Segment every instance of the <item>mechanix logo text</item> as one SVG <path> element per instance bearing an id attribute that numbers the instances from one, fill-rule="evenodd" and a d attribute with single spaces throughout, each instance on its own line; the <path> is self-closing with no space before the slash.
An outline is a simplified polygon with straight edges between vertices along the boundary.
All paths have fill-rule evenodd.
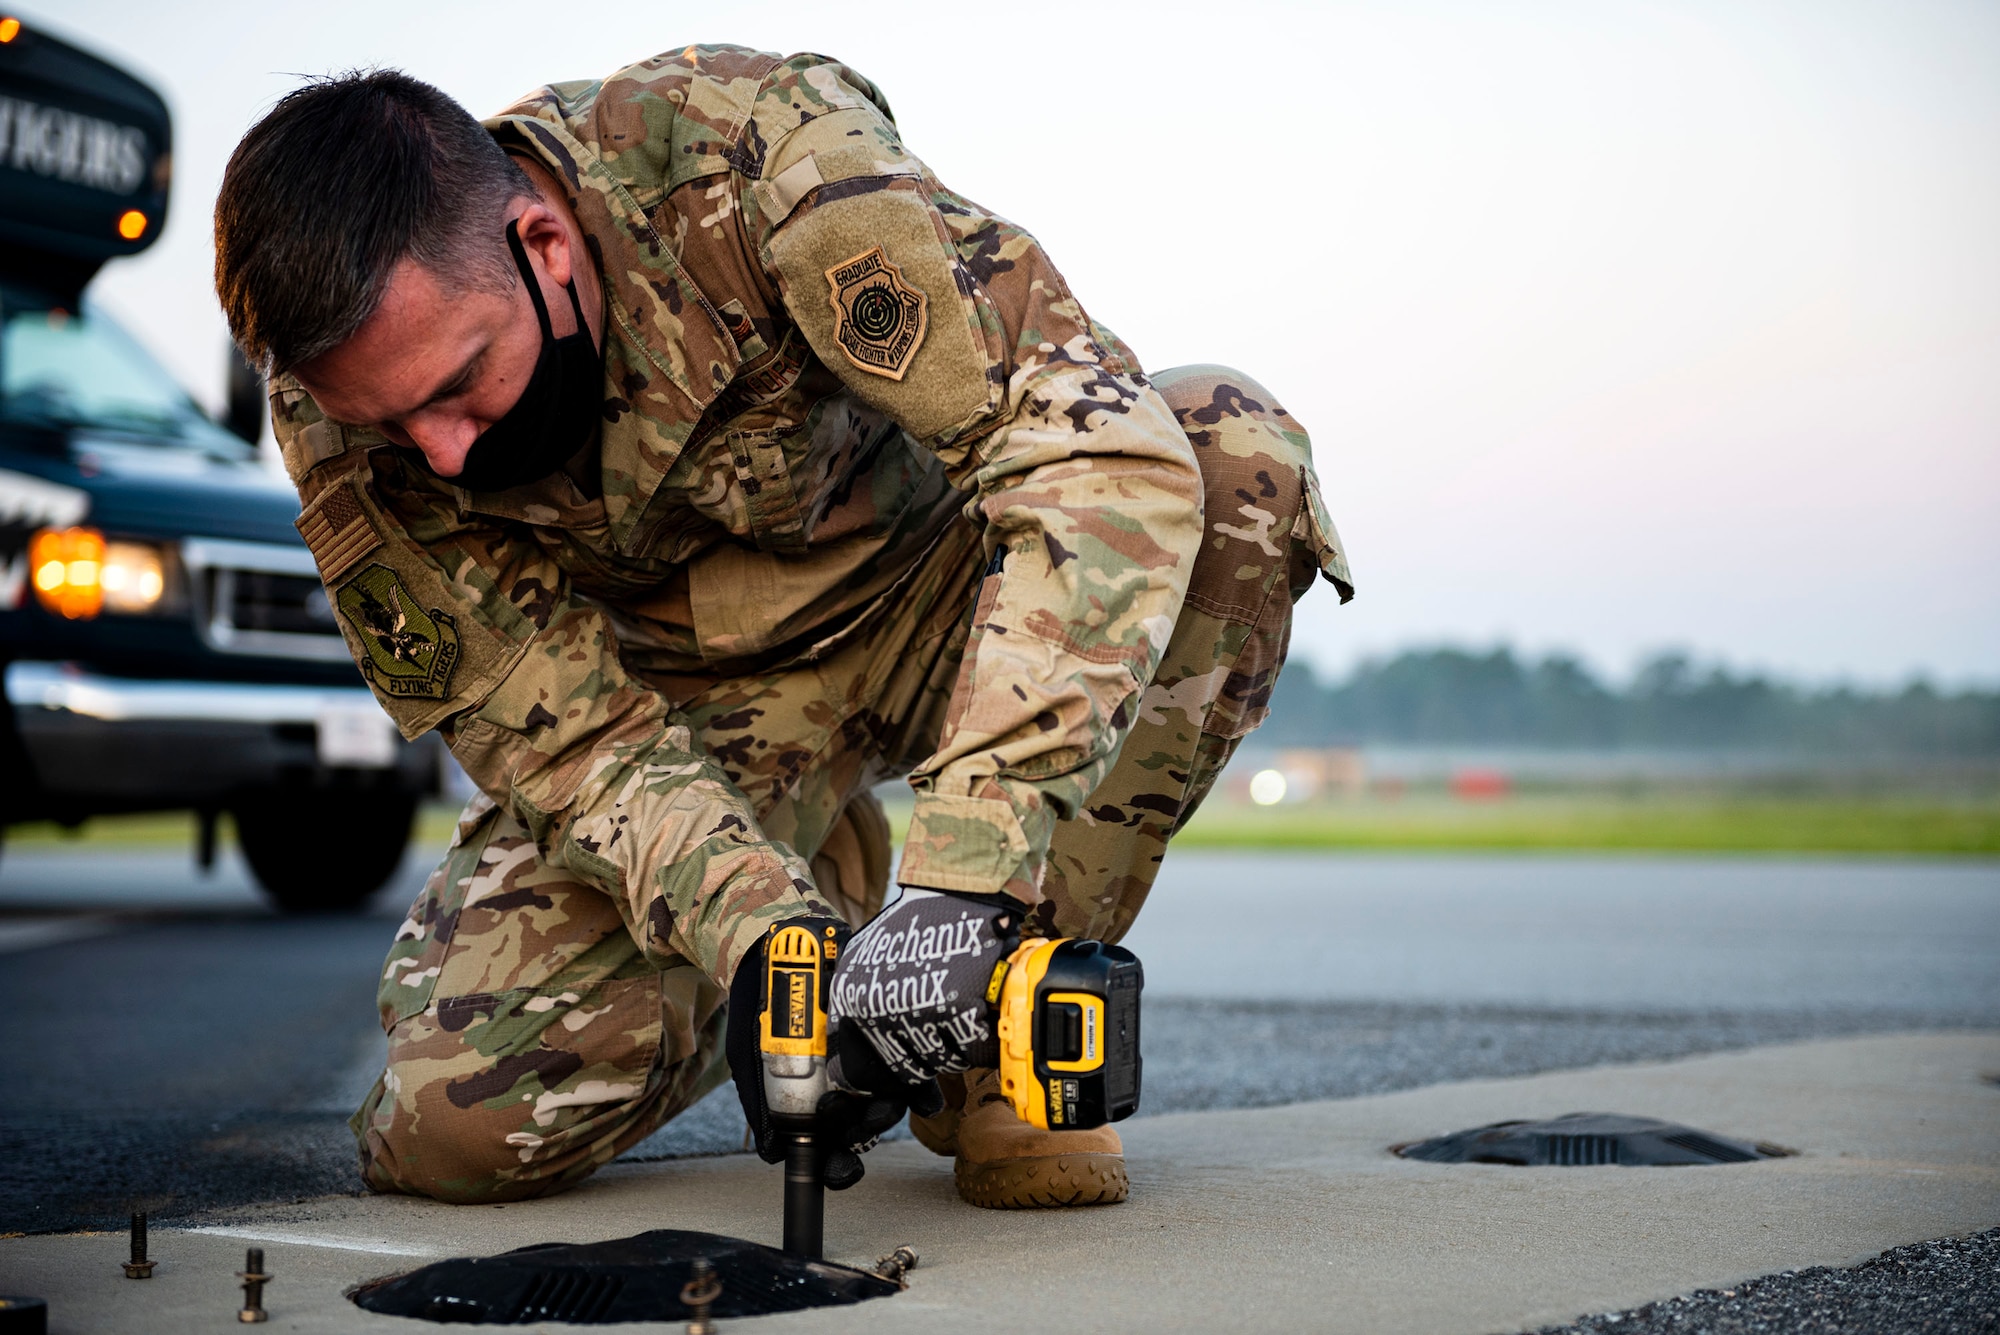
<path id="1" fill-rule="evenodd" d="M 982 953 L 988 939 L 984 932 L 988 925 L 983 917 L 969 916 L 952 921 L 927 925 L 916 922 L 903 931 L 870 935 L 848 962 L 846 969 L 911 964 L 946 964 L 958 957 Z"/>
<path id="2" fill-rule="evenodd" d="M 846 958 L 833 981 L 832 1014 L 873 1019 L 864 1032 L 888 1066 L 906 1074 L 963 1068 L 990 1044 L 985 995 L 997 946 L 990 911 L 932 892 L 910 889 L 886 926 L 880 918 L 850 941 Z"/>

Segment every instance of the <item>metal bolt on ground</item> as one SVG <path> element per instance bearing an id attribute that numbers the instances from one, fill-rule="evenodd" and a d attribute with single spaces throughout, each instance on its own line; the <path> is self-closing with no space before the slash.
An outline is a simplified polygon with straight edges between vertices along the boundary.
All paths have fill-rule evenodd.
<path id="1" fill-rule="evenodd" d="M 905 1245 L 880 1258 L 874 1268 L 874 1273 L 897 1284 L 901 1288 L 908 1288 L 907 1273 L 917 1267 L 919 1257 L 912 1247 Z"/>
<path id="2" fill-rule="evenodd" d="M 264 1285 L 273 1277 L 264 1272 L 264 1254 L 262 1248 L 248 1248 L 246 1256 L 246 1270 L 237 1276 L 243 1281 L 244 1295 L 244 1307 L 238 1312 L 238 1321 L 244 1323 L 261 1323 L 269 1318 L 262 1305 L 262 1293 Z"/>
<path id="3" fill-rule="evenodd" d="M 130 1221 L 130 1259 L 122 1265 L 127 1278 L 141 1279 L 150 1278 L 156 1265 L 155 1261 L 147 1258 L 147 1215 L 143 1212 L 133 1212 Z"/>
<path id="4" fill-rule="evenodd" d="M 715 1335 L 717 1327 L 710 1317 L 710 1308 L 722 1291 L 722 1286 L 710 1261 L 705 1257 L 696 1257 L 693 1263 L 693 1276 L 680 1293 L 681 1303 L 690 1309 L 690 1319 L 687 1328 L 687 1335 Z"/>

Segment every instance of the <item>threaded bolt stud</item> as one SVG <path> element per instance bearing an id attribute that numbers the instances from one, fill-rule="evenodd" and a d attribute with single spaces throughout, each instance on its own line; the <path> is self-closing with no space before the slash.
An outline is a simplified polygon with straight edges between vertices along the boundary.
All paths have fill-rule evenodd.
<path id="1" fill-rule="evenodd" d="M 244 1295 L 244 1306 L 238 1313 L 239 1323 L 262 1323 L 269 1318 L 262 1305 L 262 1293 L 264 1285 L 273 1277 L 264 1272 L 264 1254 L 262 1248 L 248 1248 L 246 1258 L 246 1270 L 237 1276 L 243 1281 Z"/>
<path id="2" fill-rule="evenodd" d="M 147 1215 L 143 1212 L 133 1212 L 130 1218 L 130 1259 L 122 1265 L 127 1278 L 141 1279 L 150 1278 L 156 1265 L 147 1255 Z"/>

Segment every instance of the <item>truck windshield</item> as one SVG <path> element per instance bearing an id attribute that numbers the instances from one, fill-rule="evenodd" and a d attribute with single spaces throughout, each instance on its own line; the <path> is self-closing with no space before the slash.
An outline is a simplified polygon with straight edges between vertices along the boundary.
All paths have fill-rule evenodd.
<path id="1" fill-rule="evenodd" d="M 36 306 L 0 305 L 0 422 L 46 427 L 95 429 L 195 448 L 233 458 L 245 457 L 252 447 L 211 421 L 137 342 L 91 302 L 79 312 Z"/>

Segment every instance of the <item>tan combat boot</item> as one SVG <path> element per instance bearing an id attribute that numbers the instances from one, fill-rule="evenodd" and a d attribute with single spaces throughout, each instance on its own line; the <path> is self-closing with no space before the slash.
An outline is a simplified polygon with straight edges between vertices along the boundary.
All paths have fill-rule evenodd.
<path id="1" fill-rule="evenodd" d="M 966 1077 L 958 1072 L 938 1076 L 938 1082 L 943 1098 L 943 1108 L 932 1117 L 923 1117 L 911 1112 L 909 1122 L 913 1135 L 924 1147 L 943 1157 L 955 1157 L 958 1151 L 958 1129 L 961 1121 L 966 1095 Z"/>
<path id="2" fill-rule="evenodd" d="M 1129 1190 L 1120 1137 L 1109 1125 L 1092 1131 L 1049 1132 L 1033 1127 L 1017 1117 L 1001 1091 L 996 1071 L 980 1070 L 944 1079 L 947 1106 L 935 1118 L 910 1118 L 913 1134 L 935 1153 L 956 1155 L 955 1178 L 959 1195 L 969 1203 L 986 1208 L 1036 1208 L 1117 1203 L 1126 1199 Z M 962 1081 L 963 1099 L 954 1098 L 953 1081 Z"/>

